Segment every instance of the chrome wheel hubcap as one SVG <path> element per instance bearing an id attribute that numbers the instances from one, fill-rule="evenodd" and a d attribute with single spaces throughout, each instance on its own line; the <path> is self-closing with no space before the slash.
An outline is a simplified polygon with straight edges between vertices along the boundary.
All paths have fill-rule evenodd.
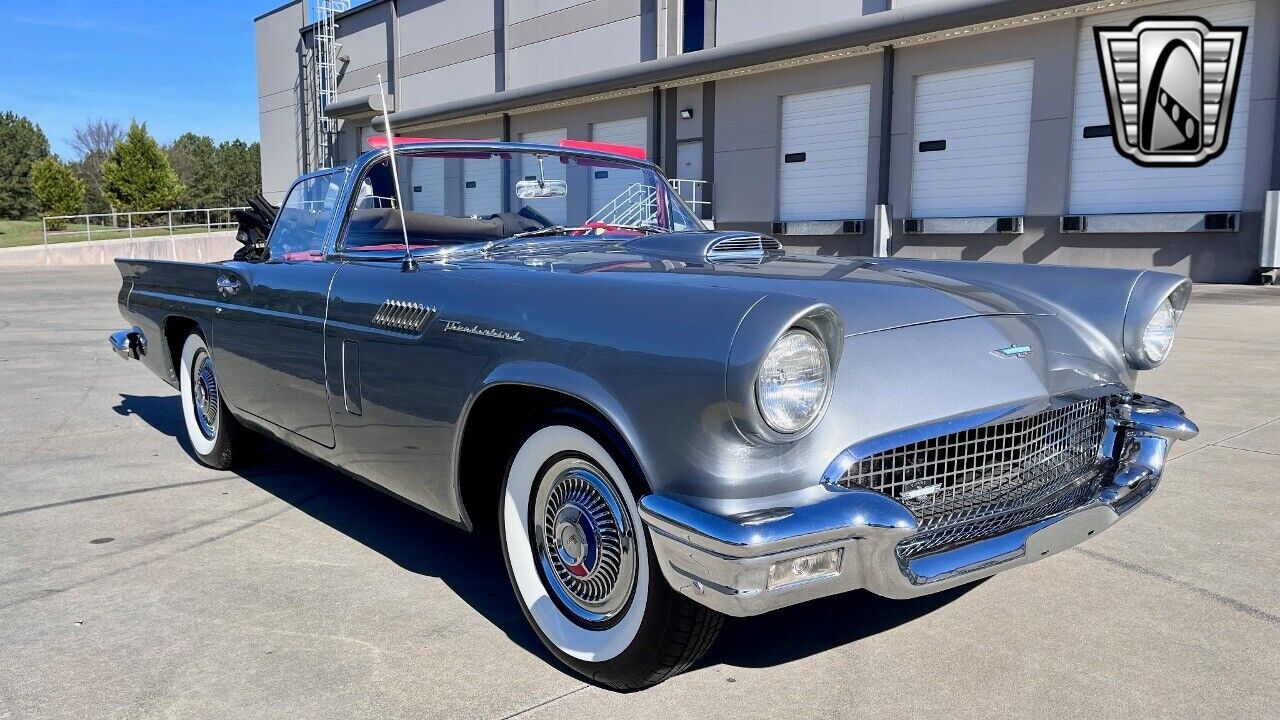
<path id="1" fill-rule="evenodd" d="M 211 440 L 215 438 L 220 402 L 220 395 L 211 357 L 206 352 L 199 352 L 193 365 L 193 375 L 192 379 L 194 414 L 201 431 L 206 438 Z"/>
<path id="2" fill-rule="evenodd" d="M 541 476 L 534 508 L 535 539 L 541 572 L 548 588 L 556 597 L 563 608 L 585 624 L 606 623 L 626 607 L 635 585 L 635 543 L 634 530 L 616 489 L 603 471 L 583 458 L 569 458 L 553 463 Z"/>

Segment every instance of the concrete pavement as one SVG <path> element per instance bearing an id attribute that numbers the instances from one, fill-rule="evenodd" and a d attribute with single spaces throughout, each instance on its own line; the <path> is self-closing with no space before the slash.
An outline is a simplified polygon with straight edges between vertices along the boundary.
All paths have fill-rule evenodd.
<path id="1" fill-rule="evenodd" d="M 176 393 L 138 364 L 122 362 L 106 349 L 106 333 L 122 325 L 114 304 L 119 278 L 108 268 L 0 269 L 0 717 L 384 718 L 631 717 L 693 718 L 804 717 L 1267 718 L 1280 706 L 1280 480 L 1280 288 L 1199 287 L 1168 364 L 1143 379 L 1142 390 L 1177 400 L 1202 427 L 1201 437 L 1180 446 L 1158 494 L 1128 520 L 1075 550 L 965 588 L 905 603 L 854 593 L 727 624 L 720 641 L 696 668 L 652 690 L 622 695 L 590 686 L 559 670 L 524 623 L 491 540 L 473 538 L 274 444 L 258 467 L 238 475 L 198 466 L 183 445 Z"/>

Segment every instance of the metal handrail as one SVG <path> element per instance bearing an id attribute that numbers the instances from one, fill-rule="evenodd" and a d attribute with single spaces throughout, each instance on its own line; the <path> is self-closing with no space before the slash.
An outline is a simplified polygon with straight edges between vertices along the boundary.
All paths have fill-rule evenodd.
<path id="1" fill-rule="evenodd" d="M 73 235 L 83 235 L 86 241 L 93 241 L 95 231 L 101 240 L 113 234 L 124 234 L 110 239 L 132 239 L 138 236 L 173 235 L 175 231 L 203 228 L 206 232 L 238 226 L 231 213 L 237 210 L 248 210 L 247 206 L 231 207 L 162 210 L 49 216 L 42 218 L 43 243 L 47 248 L 50 238 Z M 83 228 L 61 230 L 50 229 L 50 224 L 83 225 Z M 182 222 L 192 218 L 196 222 Z"/>
<path id="2" fill-rule="evenodd" d="M 704 180 L 700 180 L 676 178 L 668 178 L 668 183 L 671 187 L 700 219 L 708 219 L 712 218 L 711 209 L 711 202 L 708 198 L 706 189 L 708 182 Z"/>

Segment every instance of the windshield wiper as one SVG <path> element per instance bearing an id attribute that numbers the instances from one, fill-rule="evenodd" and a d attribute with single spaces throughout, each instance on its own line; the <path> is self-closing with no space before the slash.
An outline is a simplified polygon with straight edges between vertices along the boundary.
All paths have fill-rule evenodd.
<path id="1" fill-rule="evenodd" d="M 577 231 L 586 231 L 594 228 L 586 226 L 569 227 L 561 225 L 552 225 L 546 227 L 514 234 L 500 242 L 504 242 L 509 240 L 548 235 L 553 235 Z"/>

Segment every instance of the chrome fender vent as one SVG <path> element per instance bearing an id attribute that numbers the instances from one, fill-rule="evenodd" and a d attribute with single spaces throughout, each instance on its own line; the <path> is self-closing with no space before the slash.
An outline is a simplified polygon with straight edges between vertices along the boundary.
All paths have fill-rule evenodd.
<path id="1" fill-rule="evenodd" d="M 761 262 L 767 257 L 781 255 L 783 251 L 781 242 L 773 237 L 765 235 L 744 234 L 726 236 L 713 241 L 707 249 L 706 258 L 709 262 L 745 261 L 750 262 Z"/>
<path id="2" fill-rule="evenodd" d="M 429 320 L 435 315 L 435 309 L 413 302 L 394 300 L 385 300 L 374 315 L 372 321 L 373 325 L 390 329 L 399 332 L 415 334 L 420 333 Z"/>

